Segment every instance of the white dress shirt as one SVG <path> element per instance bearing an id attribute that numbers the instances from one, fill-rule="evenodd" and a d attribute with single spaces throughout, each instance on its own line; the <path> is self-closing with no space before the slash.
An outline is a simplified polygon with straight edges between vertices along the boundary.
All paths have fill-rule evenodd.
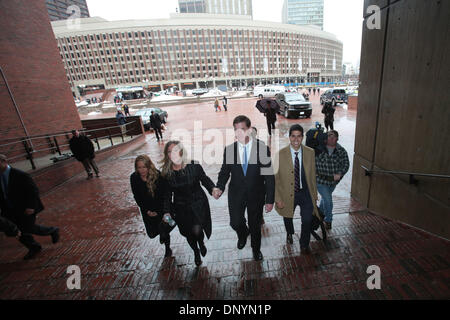
<path id="1" fill-rule="evenodd" d="M 245 145 L 239 142 L 238 143 L 238 149 L 240 158 L 240 162 L 243 167 L 244 161 L 244 147 L 246 147 L 247 159 L 247 164 L 249 164 L 250 157 L 252 145 L 252 138 L 250 138 L 249 142 Z"/>
<path id="2" fill-rule="evenodd" d="M 291 152 L 293 167 L 295 171 L 295 158 L 296 158 L 295 152 L 299 152 L 298 153 L 299 165 L 299 180 L 300 189 L 302 189 L 301 171 L 302 165 L 302 148 L 300 147 L 298 151 L 297 151 L 291 146 L 290 148 Z M 295 172 L 294 171 L 294 176 L 295 174 Z"/>

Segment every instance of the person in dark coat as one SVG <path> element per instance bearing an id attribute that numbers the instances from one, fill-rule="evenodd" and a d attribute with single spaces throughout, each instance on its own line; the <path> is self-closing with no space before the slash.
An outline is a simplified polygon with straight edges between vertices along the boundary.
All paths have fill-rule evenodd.
<path id="1" fill-rule="evenodd" d="M 204 234 L 209 239 L 212 232 L 211 214 L 208 199 L 201 185 L 211 194 L 216 191 L 215 186 L 211 179 L 206 175 L 201 165 L 193 161 L 186 161 L 186 152 L 179 141 L 170 141 L 165 145 L 164 152 L 164 159 L 161 161 L 162 165 L 162 175 L 167 181 L 168 186 L 164 199 L 164 212 L 175 220 L 178 226 L 180 233 L 186 238 L 189 245 L 194 252 L 195 263 L 198 267 L 202 262 L 200 255 L 204 257 L 207 253 L 207 249 L 204 243 Z"/>
<path id="2" fill-rule="evenodd" d="M 324 124 L 328 132 L 330 126 L 331 131 L 332 130 L 334 130 L 333 121 L 334 123 L 334 114 L 335 110 L 331 102 L 325 102 L 321 112 L 324 114 Z"/>
<path id="3" fill-rule="evenodd" d="M 117 110 L 116 118 L 118 125 L 125 125 L 126 123 L 125 117 L 121 110 Z"/>
<path id="4" fill-rule="evenodd" d="M 251 234 L 251 245 L 254 259 L 257 261 L 264 259 L 260 250 L 261 242 L 261 221 L 263 214 L 263 207 L 268 212 L 272 211 L 274 202 L 275 183 L 269 148 L 260 140 L 251 139 L 251 120 L 245 116 L 241 115 L 234 119 L 233 124 L 237 141 L 225 148 L 223 162 L 218 178 L 217 187 L 219 191 L 215 192 L 214 196 L 217 200 L 224 191 L 228 180 L 231 178 L 228 194 L 228 203 L 230 218 L 230 225 L 236 232 L 238 236 L 238 241 L 237 246 L 239 250 L 245 247 L 248 235 Z M 247 208 L 248 218 L 248 228 L 244 214 Z"/>
<path id="5" fill-rule="evenodd" d="M 163 139 L 161 128 L 162 125 L 160 116 L 156 113 L 153 111 L 151 111 L 150 120 L 150 126 L 154 129 L 156 137 L 158 142 Z"/>
<path id="6" fill-rule="evenodd" d="M 29 251 L 23 259 L 27 260 L 32 258 L 43 249 L 41 245 L 33 239 L 32 234 L 43 236 L 51 236 L 53 244 L 59 240 L 59 229 L 55 227 L 49 227 L 36 224 L 36 217 L 44 208 L 40 198 L 38 188 L 29 174 L 9 166 L 5 155 L 0 154 L 0 202 L 1 216 L 7 219 L 16 225 L 21 232 L 19 240 Z"/>
<path id="7" fill-rule="evenodd" d="M 164 197 L 166 189 L 166 181 L 162 178 L 159 170 L 157 170 L 150 158 L 146 155 L 140 155 L 135 160 L 135 170 L 130 177 L 130 183 L 134 198 L 140 210 L 148 236 L 152 239 L 159 235 L 161 244 L 165 244 L 165 257 L 169 257 L 173 254 L 170 245 L 170 233 L 175 226 L 171 226 L 163 221 L 163 211 Z"/>
<path id="8" fill-rule="evenodd" d="M 130 116 L 129 107 L 126 103 L 124 106 L 124 110 L 125 116 Z"/>
<path id="9" fill-rule="evenodd" d="M 223 102 L 224 110 L 227 111 L 227 99 L 225 95 L 223 98 Z"/>
<path id="10" fill-rule="evenodd" d="M 272 104 L 276 103 L 275 101 L 271 101 L 270 106 L 265 113 L 267 126 L 269 134 L 270 137 L 271 135 L 271 129 L 275 129 L 275 123 L 277 120 L 276 111 L 272 106 Z"/>
<path id="11" fill-rule="evenodd" d="M 84 134 L 80 134 L 78 130 L 72 130 L 73 137 L 69 141 L 69 145 L 72 152 L 75 158 L 82 163 L 88 175 L 87 180 L 91 179 L 93 176 L 91 169 L 96 173 L 96 177 L 99 177 L 99 170 L 96 163 L 94 159 L 95 155 L 94 146 L 91 140 Z"/>

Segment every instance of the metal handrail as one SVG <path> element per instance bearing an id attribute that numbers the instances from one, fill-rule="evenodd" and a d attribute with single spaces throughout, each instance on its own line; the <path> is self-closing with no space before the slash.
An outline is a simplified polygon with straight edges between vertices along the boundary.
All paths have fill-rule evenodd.
<path id="1" fill-rule="evenodd" d="M 61 156 L 61 152 L 60 148 L 69 146 L 69 144 L 58 144 L 56 140 L 56 136 L 64 136 L 69 140 L 68 131 L 62 134 L 50 135 L 35 136 L 31 139 L 49 139 L 53 139 L 57 143 L 54 145 L 50 145 L 50 148 L 38 149 L 32 148 L 38 146 L 49 145 L 48 143 L 41 144 L 35 145 L 32 147 L 28 146 L 28 141 L 31 140 L 29 136 L 27 137 L 23 137 L 18 141 L 13 142 L 1 145 L 0 146 L 1 147 L 19 143 L 22 143 L 25 149 L 26 153 L 14 156 L 15 157 L 8 157 L 9 160 L 21 158 L 25 157 L 26 159 L 30 161 L 33 170 L 36 169 L 33 159 L 33 154 L 48 151 L 52 151 L 52 153 L 58 152 Z M 127 125 L 135 123 L 137 121 L 132 121 L 126 123 L 123 125 L 119 125 L 88 130 L 79 130 L 85 133 L 93 133 L 94 138 L 99 150 L 101 149 L 98 140 L 99 139 L 107 138 L 111 140 L 111 146 L 114 146 L 112 138 L 118 137 L 122 137 L 122 142 L 124 142 L 124 135 L 129 134 L 132 138 L 132 134 L 128 133 L 132 131 L 127 128 Z M 120 128 L 124 126 L 124 132 L 117 133 L 112 135 L 110 129 L 116 128 Z M 108 132 L 106 135 L 98 137 L 96 136 L 95 131 L 107 130 Z"/>
<path id="2" fill-rule="evenodd" d="M 54 134 L 50 134 L 33 136 L 29 136 L 18 138 L 13 138 L 5 139 L 3 140 L 21 139 L 16 141 L 4 144 L 1 144 L 0 147 L 2 147 L 19 143 L 21 143 L 25 140 L 29 140 L 40 139 L 50 137 L 54 137 L 65 136 L 70 133 L 71 135 L 71 131 L 65 131 L 65 132 Z M 110 129 L 113 128 L 117 128 L 121 126 L 122 125 L 115 125 L 117 126 L 104 127 L 96 129 L 86 130 L 79 130 L 85 133 L 89 132 L 93 132 L 97 131 Z M 126 126 L 130 124 L 134 123 L 137 121 L 132 121 L 124 124 Z"/>
<path id="3" fill-rule="evenodd" d="M 395 174 L 408 175 L 409 177 L 409 183 L 417 185 L 418 184 L 418 180 L 414 178 L 419 176 L 423 177 L 440 178 L 449 179 L 450 175 L 430 174 L 426 173 L 406 172 L 401 171 L 383 170 L 371 170 L 362 165 L 361 164 L 361 168 L 365 170 L 365 174 L 366 176 L 370 176 L 374 173 Z"/>

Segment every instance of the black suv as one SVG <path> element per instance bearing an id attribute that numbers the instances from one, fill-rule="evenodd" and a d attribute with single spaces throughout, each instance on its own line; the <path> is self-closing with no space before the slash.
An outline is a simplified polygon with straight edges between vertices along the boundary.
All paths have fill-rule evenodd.
<path id="1" fill-rule="evenodd" d="M 338 103 L 348 103 L 348 96 L 345 90 L 346 89 L 327 89 L 320 97 L 320 104 L 322 105 L 326 102 L 331 102 L 334 107 Z"/>
<path id="2" fill-rule="evenodd" d="M 280 114 L 283 114 L 285 118 L 293 117 L 298 118 L 299 116 L 303 116 L 310 119 L 312 112 L 312 107 L 311 102 L 305 100 L 304 96 L 299 93 L 280 93 L 275 96 L 276 101 L 280 107 Z"/>

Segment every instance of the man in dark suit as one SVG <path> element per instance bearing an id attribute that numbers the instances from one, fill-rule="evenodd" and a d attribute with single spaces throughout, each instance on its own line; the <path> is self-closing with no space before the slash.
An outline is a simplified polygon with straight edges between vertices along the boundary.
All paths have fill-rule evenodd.
<path id="1" fill-rule="evenodd" d="M 88 175 L 88 180 L 92 178 L 93 176 L 91 169 L 92 168 L 96 174 L 96 177 L 99 177 L 99 170 L 96 163 L 94 159 L 95 157 L 95 153 L 94 146 L 91 140 L 84 134 L 80 134 L 78 130 L 72 130 L 73 137 L 69 141 L 69 145 L 72 152 L 75 158 L 82 163 Z"/>
<path id="2" fill-rule="evenodd" d="M 214 192 L 213 196 L 217 199 L 221 196 L 229 179 L 231 178 L 228 194 L 228 202 L 230 218 L 230 225 L 236 232 L 238 236 L 238 241 L 237 245 L 238 249 L 244 249 L 249 233 L 251 236 L 251 243 L 254 259 L 258 261 L 264 259 L 260 250 L 261 242 L 261 222 L 263 214 L 263 207 L 265 206 L 266 213 L 272 211 L 274 202 L 275 183 L 269 148 L 261 141 L 251 138 L 251 120 L 242 115 L 235 118 L 233 122 L 236 137 L 238 141 L 226 147 L 224 151 L 224 160 L 219 175 L 217 185 L 218 190 Z M 248 227 L 244 216 L 246 208 L 248 217 Z"/>
<path id="3" fill-rule="evenodd" d="M 9 166 L 5 155 L 0 154 L 0 201 L 1 215 L 5 218 L 16 224 L 21 232 L 19 241 L 29 249 L 29 253 L 23 258 L 27 260 L 32 258 L 43 249 L 41 245 L 34 240 L 32 234 L 44 236 L 51 236 L 53 244 L 59 240 L 59 229 L 55 227 L 49 227 L 36 224 L 36 215 L 44 209 L 43 205 L 40 199 L 38 189 L 36 185 L 29 174 Z"/>
<path id="4" fill-rule="evenodd" d="M 158 142 L 163 139 L 162 135 L 161 126 L 161 120 L 160 116 L 153 111 L 151 111 L 150 122 L 151 127 L 154 129 L 156 136 Z"/>

